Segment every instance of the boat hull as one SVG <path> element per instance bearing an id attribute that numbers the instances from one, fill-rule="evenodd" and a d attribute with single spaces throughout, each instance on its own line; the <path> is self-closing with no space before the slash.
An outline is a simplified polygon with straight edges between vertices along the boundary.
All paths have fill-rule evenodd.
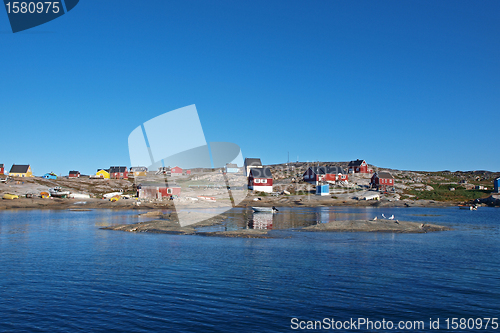
<path id="1" fill-rule="evenodd" d="M 276 211 L 271 207 L 252 207 L 252 209 L 256 212 L 260 212 L 273 213 Z"/>
<path id="2" fill-rule="evenodd" d="M 17 199 L 19 198 L 18 195 L 10 194 L 4 194 L 3 197 L 3 199 L 10 200 Z"/>

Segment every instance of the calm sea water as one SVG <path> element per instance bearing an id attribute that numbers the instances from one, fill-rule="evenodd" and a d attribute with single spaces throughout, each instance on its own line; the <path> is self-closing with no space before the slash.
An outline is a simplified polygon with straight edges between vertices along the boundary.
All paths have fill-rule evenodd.
<path id="1" fill-rule="evenodd" d="M 423 208 L 323 208 L 283 209 L 272 222 L 279 239 L 250 239 L 119 232 L 99 229 L 107 225 L 138 222 L 135 212 L 97 210 L 82 212 L 60 211 L 4 211 L 0 213 L 0 331 L 31 332 L 85 331 L 120 332 L 291 332 L 291 319 L 308 320 L 367 318 L 371 320 L 424 321 L 428 332 L 429 318 L 441 318 L 441 331 L 447 331 L 443 321 L 447 318 L 500 318 L 500 209 L 480 208 L 476 213 L 452 208 L 433 209 Z M 300 226 L 301 220 L 326 222 L 330 219 L 372 217 L 383 213 L 404 220 L 435 222 L 452 227 L 454 231 L 425 234 L 353 233 L 309 233 L 283 229 Z M 486 331 L 500 332 L 490 327 Z"/>

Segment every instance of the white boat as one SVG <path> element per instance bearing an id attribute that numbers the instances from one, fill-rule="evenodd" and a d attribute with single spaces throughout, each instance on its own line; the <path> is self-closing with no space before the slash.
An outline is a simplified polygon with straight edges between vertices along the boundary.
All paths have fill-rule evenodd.
<path id="1" fill-rule="evenodd" d="M 472 210 L 470 211 L 474 210 L 477 210 L 477 206 L 475 205 L 459 205 L 459 209 Z"/>
<path id="2" fill-rule="evenodd" d="M 90 197 L 90 195 L 88 194 L 74 193 L 70 193 L 68 197 L 72 199 L 89 199 Z"/>
<path id="3" fill-rule="evenodd" d="M 69 195 L 71 193 L 68 191 L 62 191 L 64 190 L 60 187 L 55 187 L 50 189 L 49 188 L 49 192 L 52 197 L 65 197 Z"/>
<path id="4" fill-rule="evenodd" d="M 274 213 L 278 211 L 275 206 L 272 207 L 252 207 L 252 208 L 255 212 L 259 212 Z"/>
<path id="5" fill-rule="evenodd" d="M 115 192 L 104 194 L 103 197 L 105 199 L 109 199 L 113 197 L 120 196 L 124 193 L 121 191 L 119 192 Z"/>

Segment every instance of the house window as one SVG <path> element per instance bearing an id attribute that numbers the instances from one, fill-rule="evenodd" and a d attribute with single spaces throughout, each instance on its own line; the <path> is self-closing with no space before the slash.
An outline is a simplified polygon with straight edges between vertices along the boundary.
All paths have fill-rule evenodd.
<path id="1" fill-rule="evenodd" d="M 261 183 L 267 183 L 267 179 L 263 179 L 262 178 Z"/>
<path id="2" fill-rule="evenodd" d="M 172 189 L 170 188 L 167 189 L 167 194 L 172 194 Z"/>
<path id="3" fill-rule="evenodd" d="M 260 179 L 254 179 L 254 183 L 260 183 L 261 182 Z"/>

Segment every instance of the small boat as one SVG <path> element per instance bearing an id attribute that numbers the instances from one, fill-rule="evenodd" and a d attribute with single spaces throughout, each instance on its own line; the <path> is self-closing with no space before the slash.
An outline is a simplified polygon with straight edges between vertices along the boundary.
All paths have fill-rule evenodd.
<path id="1" fill-rule="evenodd" d="M 70 193 L 68 197 L 72 199 L 86 199 L 90 198 L 90 195 L 88 194 L 74 193 Z"/>
<path id="2" fill-rule="evenodd" d="M 13 194 L 9 194 L 7 193 L 3 195 L 3 199 L 9 200 L 18 199 L 19 197 L 20 196 Z"/>
<path id="3" fill-rule="evenodd" d="M 475 205 L 459 205 L 459 207 L 458 205 L 459 209 L 469 210 L 473 211 L 471 210 L 477 210 L 477 206 Z"/>
<path id="4" fill-rule="evenodd" d="M 123 191 L 119 191 L 121 192 L 115 192 L 107 193 L 102 196 L 104 200 L 105 199 L 110 199 L 117 196 L 121 196 L 123 193 Z"/>
<path id="5" fill-rule="evenodd" d="M 259 212 L 274 213 L 278 211 L 278 209 L 277 208 L 273 206 L 274 207 L 253 207 L 251 208 L 255 211 L 253 212 Z"/>
<path id="6" fill-rule="evenodd" d="M 55 187 L 51 189 L 49 189 L 49 192 L 52 197 L 59 197 L 63 198 L 67 197 L 70 193 L 69 191 L 62 191 L 64 190 L 60 187 Z"/>

